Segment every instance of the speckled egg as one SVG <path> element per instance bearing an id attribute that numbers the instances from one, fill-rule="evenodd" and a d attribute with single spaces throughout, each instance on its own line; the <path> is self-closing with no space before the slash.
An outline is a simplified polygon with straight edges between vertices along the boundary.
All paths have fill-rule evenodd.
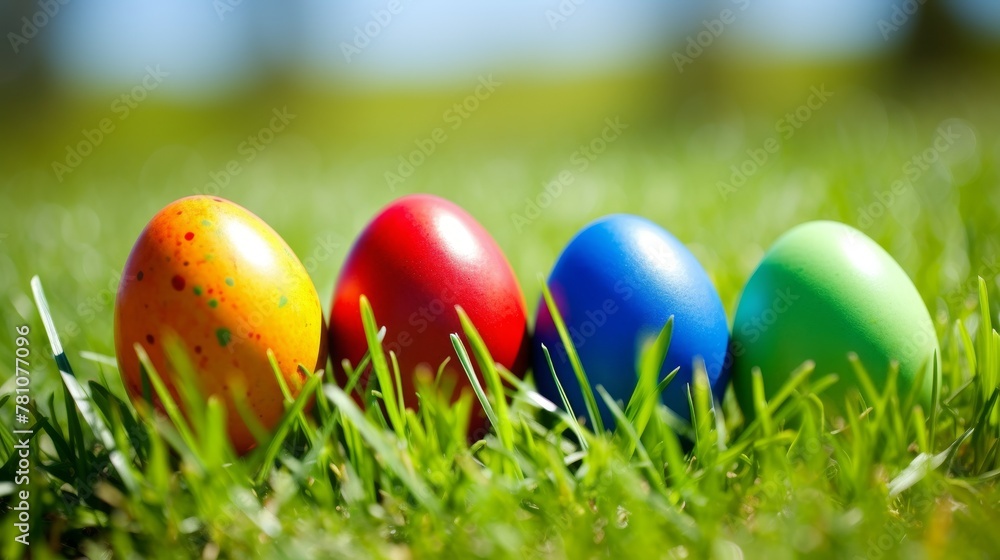
<path id="1" fill-rule="evenodd" d="M 768 251 L 742 291 L 734 321 L 732 351 L 732 373 L 734 388 L 745 413 L 752 414 L 752 368 L 761 369 L 766 397 L 775 394 L 798 366 L 811 359 L 815 362 L 814 380 L 834 372 L 840 380 L 823 394 L 832 410 L 839 410 L 848 391 L 858 389 L 859 382 L 848 359 L 849 352 L 856 353 L 878 389 L 884 389 L 891 360 L 899 361 L 898 389 L 905 398 L 914 387 L 921 402 L 929 402 L 932 385 L 934 354 L 939 345 L 928 309 L 907 274 L 884 249 L 860 231 L 838 222 L 820 221 L 801 224 L 781 236 Z"/>
<path id="2" fill-rule="evenodd" d="M 601 218 L 582 229 L 562 251 L 547 282 L 593 389 L 601 384 L 623 409 L 637 386 L 636 366 L 642 346 L 656 337 L 670 317 L 674 317 L 672 339 L 660 378 L 679 366 L 679 373 L 662 396 L 663 402 L 680 417 L 689 418 L 687 388 L 692 379 L 694 362 L 699 358 L 705 364 L 713 395 L 720 400 L 726 381 L 723 368 L 729 337 L 727 319 L 720 299 L 708 275 L 696 258 L 680 241 L 655 223 L 637 216 L 621 214 Z M 556 374 L 577 416 L 587 414 L 579 384 L 544 300 L 539 303 L 534 339 L 534 375 L 540 393 L 556 404 L 562 401 L 540 345 L 548 347 Z M 614 428 L 614 417 L 599 397 L 597 402 L 605 427 Z"/>
<path id="3" fill-rule="evenodd" d="M 263 427 L 273 429 L 284 412 L 282 394 L 265 352 L 270 348 L 293 395 L 299 393 L 305 378 L 297 369 L 300 364 L 311 372 L 326 367 L 326 330 L 319 298 L 306 270 L 282 238 L 262 220 L 238 204 L 216 197 L 194 196 L 172 202 L 153 217 L 136 241 L 123 271 L 115 307 L 115 344 L 123 382 L 133 402 L 143 399 L 139 363 L 133 345 L 142 345 L 178 403 L 177 377 L 165 356 L 163 341 L 165 333 L 177 334 L 197 369 L 202 395 L 218 395 L 227 406 L 228 432 L 235 449 L 242 454 L 257 443 L 233 405 L 231 391 L 234 384 L 246 391 L 246 401 Z"/>
<path id="4" fill-rule="evenodd" d="M 486 230 L 462 208 L 440 197 L 420 194 L 402 197 L 389 204 L 366 226 L 351 249 L 341 272 L 333 295 L 330 323 L 330 346 L 335 370 L 343 381 L 340 363 L 344 358 L 356 365 L 368 349 L 360 315 L 359 296 L 368 297 L 378 324 L 387 327 L 383 347 L 397 355 L 405 404 L 416 409 L 417 401 L 414 373 L 422 366 L 434 371 L 450 357 L 444 374 L 456 382 L 457 392 L 472 391 L 467 377 L 458 364 L 450 338 L 451 333 L 459 333 L 471 354 L 471 347 L 465 337 L 455 306 L 460 304 L 481 335 L 495 361 L 522 377 L 527 367 L 530 341 L 525 300 L 513 271 L 501 249 Z M 470 421 L 470 436 L 481 435 L 486 420 L 479 410 Z"/>

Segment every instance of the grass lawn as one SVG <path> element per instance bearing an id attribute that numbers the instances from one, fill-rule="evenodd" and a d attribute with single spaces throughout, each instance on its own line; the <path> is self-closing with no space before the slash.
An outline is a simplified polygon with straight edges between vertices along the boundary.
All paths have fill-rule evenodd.
<path id="1" fill-rule="evenodd" d="M 999 551 L 1000 413 L 997 408 L 1000 339 L 994 330 L 1000 301 L 1000 113 L 989 90 L 969 90 L 956 100 L 929 83 L 892 99 L 831 85 L 833 95 L 799 122 L 781 121 L 810 96 L 807 87 L 784 108 L 764 113 L 706 113 L 694 104 L 658 119 L 605 102 L 557 134 L 537 123 L 531 134 L 509 126 L 503 88 L 459 129 L 439 117 L 451 99 L 430 99 L 419 117 L 393 107 L 399 126 L 356 141 L 322 142 L 324 127 L 349 126 L 327 116 L 318 102 L 290 104 L 296 117 L 249 161 L 238 144 L 270 119 L 271 106 L 208 118 L 179 118 L 166 107 L 145 106 L 59 180 L 50 163 L 104 114 L 100 110 L 49 117 L 52 134 L 28 133 L 29 148 L 11 147 L 0 182 L 0 294 L 4 331 L 0 354 L 13 362 L 18 328 L 27 324 L 32 401 L 30 552 L 33 557 L 368 558 L 476 557 L 779 558 L 801 555 L 874 558 L 987 557 Z M 267 221 L 297 251 L 327 307 L 339 267 L 354 237 L 380 206 L 407 192 L 431 192 L 453 199 L 478 219 L 506 251 L 533 312 L 541 294 L 539 275 L 547 275 L 561 248 L 580 227 L 604 213 L 629 212 L 649 217 L 685 242 L 707 269 L 732 319 L 741 288 L 770 243 L 791 226 L 812 219 L 835 219 L 858 227 L 888 250 L 912 278 L 931 313 L 942 345 L 942 381 L 931 409 L 904 410 L 898 394 L 859 391 L 848 400 L 848 418 L 826 418 L 820 377 L 802 377 L 747 423 L 730 390 L 714 413 L 700 385 L 692 392 L 693 423 L 679 424 L 647 395 L 622 404 L 620 424 L 599 435 L 538 399 L 530 377 L 509 392 L 509 409 L 489 437 L 466 443 L 463 413 L 426 393 L 421 411 L 362 409 L 327 377 L 309 382 L 317 404 L 309 415 L 294 401 L 274 440 L 239 459 L 223 443 L 221 409 L 213 401 L 197 403 L 198 421 L 172 423 L 128 402 L 115 365 L 112 322 L 115 289 L 128 252 L 145 222 L 169 201 L 204 190 L 233 158 L 241 167 L 213 192 L 240 203 Z M 0 431 L 1 556 L 15 559 L 28 551 L 16 541 L 16 454 L 13 368 L 3 368 Z M 449 136 L 404 182 L 388 187 L 385 176 L 418 139 L 445 125 Z M 29 283 L 37 274 L 65 353 L 60 377 Z M 574 154 L 616 117 L 628 126 L 584 167 Z M 732 173 L 771 138 L 781 147 L 740 182 Z M 574 179 L 536 212 L 530 204 L 563 169 Z M 494 378 L 469 347 L 469 366 Z M 392 379 L 385 362 L 375 359 L 376 379 Z M 946 149 L 934 148 L 937 134 L 955 137 Z"/>

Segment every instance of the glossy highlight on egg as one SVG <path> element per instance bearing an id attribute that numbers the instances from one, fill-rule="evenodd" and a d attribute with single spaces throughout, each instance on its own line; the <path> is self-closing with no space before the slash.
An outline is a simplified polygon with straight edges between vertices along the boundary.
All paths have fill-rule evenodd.
<path id="1" fill-rule="evenodd" d="M 727 381 L 723 367 L 729 338 L 728 324 L 721 300 L 705 270 L 685 245 L 655 223 L 635 215 L 619 214 L 602 217 L 583 228 L 563 249 L 549 277 L 548 285 L 594 392 L 599 384 L 624 408 L 637 384 L 636 366 L 643 345 L 654 339 L 672 315 L 674 319 L 671 343 L 659 378 L 679 367 L 678 374 L 662 396 L 662 400 L 678 417 L 689 418 L 687 387 L 691 382 L 696 360 L 703 362 L 714 397 L 720 400 Z M 555 404 L 563 402 L 541 348 L 543 344 L 550 352 L 555 372 L 577 416 L 586 415 L 583 393 L 544 299 L 539 304 L 534 336 L 534 376 L 539 392 Z M 616 420 L 601 399 L 597 404 L 605 426 L 613 429 Z"/>
<path id="2" fill-rule="evenodd" d="M 472 216 L 453 202 L 431 195 L 410 195 L 395 200 L 379 212 L 359 235 L 341 270 L 332 299 L 330 323 L 330 346 L 336 375 L 342 383 L 347 380 L 339 364 L 345 359 L 356 366 L 368 349 L 361 319 L 359 301 L 363 294 L 370 300 L 378 324 L 387 328 L 382 348 L 398 357 L 404 401 L 407 407 L 418 407 L 414 375 L 419 367 L 434 372 L 448 359 L 444 374 L 456 384 L 455 397 L 472 389 L 456 358 L 450 335 L 457 332 L 469 349 L 455 306 L 461 306 L 476 327 L 495 361 L 516 375 L 523 376 L 527 368 L 530 342 L 525 299 L 510 264 L 492 237 Z M 477 407 L 470 424 L 470 435 L 482 435 L 486 419 Z"/>
<path id="3" fill-rule="evenodd" d="M 929 404 L 935 367 L 940 358 L 937 333 L 925 303 L 906 273 L 884 249 L 862 232 L 847 225 L 830 221 L 813 221 L 794 227 L 774 242 L 744 287 L 733 325 L 732 370 L 734 389 L 745 414 L 753 415 L 752 371 L 760 368 L 766 398 L 775 394 L 787 381 L 794 370 L 810 359 L 815 365 L 812 380 L 834 373 L 839 380 L 822 394 L 830 412 L 843 411 L 844 400 L 851 392 L 860 390 L 860 381 L 848 356 L 854 352 L 878 391 L 885 390 L 891 363 L 898 362 L 897 390 L 903 400 L 913 392 L 917 403 Z"/>
<path id="4" fill-rule="evenodd" d="M 176 336 L 194 365 L 201 395 L 218 397 L 227 409 L 227 431 L 234 448 L 241 453 L 252 449 L 257 443 L 232 402 L 237 389 L 263 429 L 273 429 L 284 413 L 283 396 L 267 356 L 268 348 L 274 352 L 280 371 L 293 396 L 297 395 L 306 379 L 299 366 L 311 372 L 325 368 L 327 352 L 326 328 L 320 302 L 309 275 L 291 249 L 272 228 L 245 208 L 219 197 L 193 196 L 174 201 L 155 215 L 139 236 L 126 262 L 115 304 L 115 344 L 122 378 L 129 397 L 136 402 L 143 399 L 143 387 L 135 344 L 141 345 L 168 387 L 174 400 L 183 406 L 178 390 L 180 380 L 165 354 L 164 343 L 167 336 Z"/>

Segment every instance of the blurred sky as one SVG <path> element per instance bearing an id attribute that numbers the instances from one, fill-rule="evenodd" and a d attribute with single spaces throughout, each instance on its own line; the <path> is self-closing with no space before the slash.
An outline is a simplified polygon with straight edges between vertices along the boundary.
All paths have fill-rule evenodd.
<path id="1" fill-rule="evenodd" d="M 692 42 L 702 42 L 698 57 L 724 54 L 772 63 L 859 60 L 886 55 L 914 41 L 919 21 L 932 4 L 950 17 L 951 23 L 989 43 L 1000 40 L 1000 2 L 989 0 L 630 0 L 599 2 L 595 0 L 515 0 L 460 3 L 437 0 L 375 0 L 359 2 L 304 0 L 269 3 L 225 0 L 53 0 L 46 2 L 4 2 L 0 14 L 9 42 L 0 82 L 15 87 L 39 68 L 50 84 L 70 92 L 89 93 L 120 90 L 134 84 L 152 63 L 171 73 L 162 93 L 181 101 L 217 100 L 252 89 L 281 74 L 304 86 L 367 89 L 433 89 L 466 82 L 469 76 L 492 72 L 549 80 L 620 73 L 658 65 L 667 71 L 676 65 L 673 53 L 688 53 Z M 726 10 L 732 22 L 717 24 Z"/>
<path id="2" fill-rule="evenodd" d="M 1000 0 L 480 0 L 472 3 L 435 0 L 282 0 L 2 0 L 0 27 L 8 44 L 0 52 L 0 208 L 36 207 L 30 238 L 44 247 L 59 240 L 50 230 L 72 198 L 85 199 L 79 219 L 92 233 L 62 228 L 67 247 L 82 239 L 79 268 L 104 290 L 107 270 L 126 255 L 132 236 L 104 236 L 114 251 L 96 248 L 105 206 L 137 205 L 129 218 L 137 230 L 149 214 L 176 197 L 216 189 L 278 223 L 309 223 L 313 228 L 290 228 L 289 242 L 307 248 L 320 228 L 345 240 L 367 220 L 365 209 L 415 187 L 494 202 L 499 181 L 529 194 L 552 178 L 611 118 L 630 123 L 622 149 L 653 145 L 648 168 L 636 167 L 636 159 L 603 158 L 605 173 L 575 182 L 575 199 L 535 226 L 541 236 L 634 195 L 656 208 L 690 204 L 676 189 L 710 189 L 782 122 L 825 84 L 837 89 L 838 108 L 819 115 L 771 174 L 761 174 L 761 202 L 748 209 L 759 223 L 775 227 L 805 213 L 800 190 L 824 188 L 824 171 L 801 163 L 813 148 L 848 168 L 835 174 L 866 194 L 898 175 L 894 160 L 913 147 L 892 144 L 902 138 L 916 139 L 940 123 L 995 123 L 975 116 L 994 107 L 1000 76 Z M 953 185 L 972 180 L 989 158 L 1000 159 L 1000 143 L 991 129 L 966 134 L 971 146 L 945 156 L 948 178 L 927 177 L 929 195 L 945 201 Z M 439 129 L 454 141 L 437 143 L 413 180 L 394 191 L 387 179 Z M 724 229 L 726 213 L 684 209 L 700 227 Z M 475 94 L 481 77 L 502 81 L 502 92 L 486 101 Z M 527 264 L 547 261 L 531 243 L 521 243 L 518 258 Z M 298 115 L 279 135 L 270 129 L 276 111 Z M 473 108 L 474 127 L 454 118 L 457 105 Z M 295 188 L 308 189 L 309 204 L 285 204 Z M 918 205 L 897 205 L 903 223 L 914 223 Z M 267 148 L 245 151 L 247 141 L 267 137 Z M 15 266 L 0 253 L 0 277 Z M 520 198 L 514 195 L 505 210 L 521 211 Z M 760 255 L 749 250 L 743 267 L 749 269 Z M 323 272 L 324 289 L 332 289 L 333 273 Z M 891 176 L 877 176 L 883 159 Z M 310 210 L 324 219 L 302 218 Z M 618 187 L 641 184 L 634 192 Z"/>

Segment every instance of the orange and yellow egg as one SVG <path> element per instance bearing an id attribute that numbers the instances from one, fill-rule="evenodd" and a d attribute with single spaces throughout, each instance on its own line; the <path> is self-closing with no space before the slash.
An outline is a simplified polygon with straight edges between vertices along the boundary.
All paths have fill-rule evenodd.
<path id="1" fill-rule="evenodd" d="M 155 215 L 139 236 L 125 265 L 115 307 L 115 342 L 122 378 L 132 401 L 143 399 L 140 364 L 133 345 L 142 345 L 176 401 L 183 404 L 176 386 L 178 380 L 164 349 L 164 337 L 176 335 L 195 366 L 202 396 L 216 395 L 226 406 L 228 434 L 237 452 L 252 450 L 256 441 L 234 406 L 233 392 L 239 390 L 259 423 L 266 429 L 273 429 L 284 413 L 283 396 L 267 356 L 268 348 L 273 351 L 282 375 L 293 395 L 297 395 L 305 381 L 300 365 L 310 372 L 325 368 L 327 357 L 326 328 L 319 297 L 305 268 L 281 237 L 262 220 L 241 206 L 218 197 L 194 196 L 174 201 Z"/>

